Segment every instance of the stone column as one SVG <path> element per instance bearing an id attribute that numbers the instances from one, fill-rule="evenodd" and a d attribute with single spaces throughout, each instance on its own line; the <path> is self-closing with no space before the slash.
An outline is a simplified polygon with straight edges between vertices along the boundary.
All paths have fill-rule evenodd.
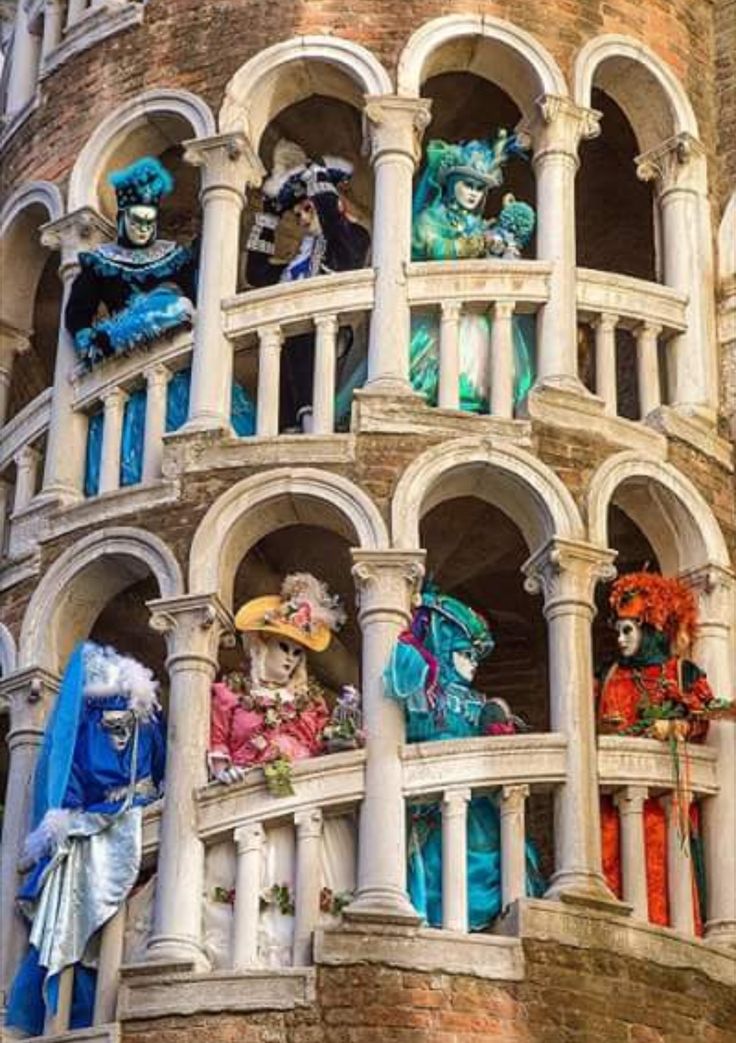
<path id="1" fill-rule="evenodd" d="M 18 2 L 14 26 L 10 59 L 10 73 L 8 82 L 6 108 L 11 117 L 22 110 L 35 95 L 39 70 L 41 46 L 41 37 L 32 33 L 25 2 Z"/>
<path id="2" fill-rule="evenodd" d="M 44 11 L 44 18 L 42 44 L 41 51 L 43 61 L 60 44 L 62 38 L 64 14 L 62 0 L 46 0 Z"/>
<path id="3" fill-rule="evenodd" d="M 319 917 L 320 883 L 320 854 L 323 822 L 320 808 L 314 808 L 297 812 L 295 816 L 296 840 L 296 875 L 295 912 L 292 961 L 294 966 L 306 966 L 312 963 L 312 936 Z"/>
<path id="4" fill-rule="evenodd" d="M 611 313 L 602 313 L 593 323 L 595 334 L 596 380 L 596 393 L 604 402 L 606 415 L 617 416 L 617 382 L 616 359 L 616 329 L 618 322 L 618 316 Z"/>
<path id="5" fill-rule="evenodd" d="M 513 335 L 512 324 L 515 305 L 513 301 L 497 301 L 492 308 L 492 325 L 490 350 L 491 356 L 489 369 L 491 376 L 490 410 L 492 415 L 510 419 L 513 414 L 513 382 L 514 376 Z"/>
<path id="6" fill-rule="evenodd" d="M 13 366 L 16 356 L 28 350 L 30 346 L 30 335 L 5 323 L 0 322 L 0 428 L 6 422 Z"/>
<path id="7" fill-rule="evenodd" d="M 68 504 L 80 501 L 82 494 L 87 428 L 87 421 L 84 414 L 73 409 L 74 388 L 72 379 L 78 366 L 78 359 L 71 337 L 65 329 L 63 316 L 72 283 L 79 270 L 77 256 L 80 250 L 90 250 L 106 239 L 114 239 L 115 227 L 90 208 L 86 207 L 42 227 L 41 240 L 44 246 L 61 252 L 60 276 L 63 283 L 63 296 L 60 316 L 50 421 L 46 451 L 42 498 Z"/>
<path id="8" fill-rule="evenodd" d="M 554 897 L 564 894 L 586 900 L 615 901 L 602 878 L 601 839 L 594 705 L 591 625 L 595 613 L 594 588 L 598 580 L 613 579 L 615 552 L 598 548 L 582 542 L 553 538 L 523 565 L 526 591 L 544 594 L 544 613 L 548 626 L 550 714 L 552 731 L 564 734 L 567 741 L 567 771 L 565 784 L 555 791 L 555 869 L 548 895 Z"/>
<path id="9" fill-rule="evenodd" d="M 26 508 L 35 494 L 40 454 L 31 445 L 26 445 L 18 451 L 14 458 L 16 470 L 16 480 L 13 513 L 18 514 Z"/>
<path id="10" fill-rule="evenodd" d="M 638 391 L 641 419 L 645 419 L 649 414 L 660 407 L 661 403 L 658 350 L 658 337 L 661 332 L 661 326 L 654 323 L 644 322 L 636 328 L 637 372 Z"/>
<path id="11" fill-rule="evenodd" d="M 163 437 L 165 432 L 167 387 L 170 376 L 168 369 L 162 365 L 154 365 L 143 371 L 146 382 L 146 404 L 144 438 L 144 450 L 142 470 L 142 483 L 147 484 L 155 482 L 162 477 Z"/>
<path id="12" fill-rule="evenodd" d="M 122 389 L 114 388 L 105 393 L 102 397 L 104 409 L 101 452 L 99 488 L 100 494 L 116 491 L 120 485 L 121 450 L 125 404 L 128 396 Z"/>
<path id="13" fill-rule="evenodd" d="M 234 835 L 237 857 L 233 941 L 233 969 L 240 970 L 256 965 L 258 961 L 258 930 L 260 910 L 261 876 L 261 862 L 262 852 L 265 841 L 265 831 L 260 822 L 252 825 L 237 827 Z"/>
<path id="14" fill-rule="evenodd" d="M 440 332 L 438 404 L 440 408 L 459 409 L 459 333 L 462 305 L 455 301 L 442 301 L 441 306 Z"/>
<path id="15" fill-rule="evenodd" d="M 313 423 L 312 434 L 332 434 L 334 430 L 336 355 L 336 338 L 338 323 L 336 315 L 324 315 L 315 317 L 316 335 L 313 404 Z"/>
<path id="16" fill-rule="evenodd" d="M 510 785 L 502 787 L 500 806 L 501 832 L 501 891 L 503 908 L 526 895 L 526 840 L 525 819 L 526 801 L 529 795 L 529 785 Z"/>
<path id="17" fill-rule="evenodd" d="M 365 794 L 360 817 L 357 896 L 344 913 L 349 918 L 415 924 L 420 920 L 408 899 L 406 891 L 406 843 L 401 751 L 404 740 L 403 708 L 384 694 L 383 674 L 397 635 L 409 623 L 411 600 L 423 576 L 424 552 L 353 550 L 353 573 L 358 594 L 359 620 L 362 632 L 362 687 L 366 750 Z"/>
<path id="18" fill-rule="evenodd" d="M 444 792 L 442 804 L 442 906 L 443 928 L 460 932 L 468 932 L 467 829 L 467 808 L 472 794 L 468 787 L 451 788 Z"/>
<path id="19" fill-rule="evenodd" d="M 67 8 L 66 29 L 71 28 L 75 23 L 79 21 L 84 14 L 88 6 L 88 0 L 68 0 Z"/>
<path id="20" fill-rule="evenodd" d="M 667 820 L 667 869 L 670 927 L 688 936 L 693 936 L 695 927 L 693 903 L 694 899 L 692 854 L 690 848 L 688 807 L 691 795 L 686 793 L 679 795 L 672 793 L 662 798 Z M 685 829 L 681 831 L 681 820 L 683 816 L 687 824 Z M 681 809 L 683 802 L 686 806 Z"/>
<path id="21" fill-rule="evenodd" d="M 206 754 L 209 738 L 210 690 L 217 668 L 217 654 L 221 635 L 231 627 L 229 617 L 216 595 L 189 595 L 148 602 L 153 629 L 165 634 L 168 653 L 166 662 L 170 686 L 165 792 L 160 837 L 154 932 L 147 949 L 151 960 L 192 961 L 198 967 L 207 968 L 207 959 L 201 944 L 202 899 L 204 876 L 204 847 L 196 832 L 196 790 L 207 783 Z"/>
<path id="22" fill-rule="evenodd" d="M 230 410 L 233 364 L 233 350 L 223 331 L 221 306 L 222 300 L 236 294 L 241 218 L 247 185 L 259 186 L 265 172 L 257 155 L 240 132 L 184 142 L 184 159 L 201 170 L 202 233 L 194 339 L 189 416 L 184 430 L 219 430 L 231 432 Z"/>
<path id="23" fill-rule="evenodd" d="M 614 795 L 614 801 L 619 813 L 621 828 L 621 852 L 623 899 L 632 906 L 633 915 L 640 920 L 648 921 L 648 907 L 644 821 L 643 815 L 644 804 L 648 796 L 648 788 L 641 786 L 628 786 Z"/>
<path id="24" fill-rule="evenodd" d="M 707 913 L 705 940 L 714 944 L 736 947 L 736 721 L 719 719 L 709 726 L 708 745 L 716 751 L 719 789 L 717 796 L 707 798 L 702 801 L 706 877 Z M 736 688 L 736 651 L 736 578 L 730 570 L 714 565 L 691 570 L 679 576 L 698 597 L 700 621 L 692 657 L 706 672 L 714 693 L 717 697 L 733 699 Z"/>
<path id="25" fill-rule="evenodd" d="M 279 433 L 279 410 L 280 360 L 284 340 L 282 328 L 278 325 L 269 325 L 258 330 L 259 342 L 258 383 L 256 411 L 256 433 L 260 436 L 273 436 Z"/>
<path id="26" fill-rule="evenodd" d="M 13 486 L 6 480 L 0 477 L 0 560 L 6 554 L 6 538 L 8 530 L 8 515 L 9 511 L 12 506 L 12 496 Z"/>
<path id="27" fill-rule="evenodd" d="M 703 146 L 689 134 L 681 133 L 636 158 L 637 175 L 644 181 L 653 181 L 660 215 L 663 254 L 661 265 L 665 283 L 686 295 L 687 329 L 668 343 L 669 402 L 684 413 L 696 414 L 712 424 L 718 407 L 716 328 L 715 322 L 713 252 L 707 184 L 707 158 Z"/>
<path id="28" fill-rule="evenodd" d="M 409 367 L 410 312 L 407 294 L 407 267 L 411 259 L 412 187 L 413 174 L 420 155 L 421 137 L 430 119 L 430 101 L 387 95 L 367 97 L 364 113 L 368 128 L 375 183 L 375 200 L 372 247 L 373 266 L 376 274 L 374 307 L 371 322 L 368 357 L 368 381 L 363 391 L 392 395 L 410 392 Z"/>
<path id="29" fill-rule="evenodd" d="M 576 242 L 575 237 L 575 178 L 579 163 L 578 148 L 581 139 L 595 138 L 600 132 L 599 123 L 601 114 L 595 110 L 581 108 L 565 97 L 546 95 L 538 99 L 538 117 L 522 129 L 531 136 L 533 147 L 533 165 L 536 177 L 537 239 L 537 258 L 552 263 L 549 300 L 540 311 L 537 326 L 537 379 L 541 383 L 582 394 L 586 393 L 577 372 Z"/>
<path id="30" fill-rule="evenodd" d="M 28 933 L 25 922 L 15 908 L 15 896 L 20 882 L 17 867 L 24 842 L 30 828 L 34 770 L 38 751 L 42 741 L 45 720 L 58 688 L 58 678 L 41 668 L 26 668 L 0 679 L 0 700 L 9 702 L 10 711 L 10 729 L 7 739 L 9 759 L 2 838 L 0 849 L 0 1006 L 4 1006 L 7 992 L 26 946 Z"/>

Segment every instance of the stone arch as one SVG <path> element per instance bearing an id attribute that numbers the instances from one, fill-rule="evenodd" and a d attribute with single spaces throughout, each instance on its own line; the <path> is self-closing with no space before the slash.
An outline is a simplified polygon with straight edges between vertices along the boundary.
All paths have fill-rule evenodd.
<path id="1" fill-rule="evenodd" d="M 418 549 L 420 545 L 419 526 L 424 514 L 442 501 L 465 495 L 485 500 L 502 510 L 519 527 L 531 555 L 553 537 L 582 539 L 583 525 L 573 498 L 562 482 L 548 467 L 525 450 L 512 446 L 495 446 L 491 440 L 469 438 L 456 440 L 441 447 L 427 450 L 409 466 L 399 481 L 392 501 L 392 533 L 394 545 L 401 549 Z"/>
<path id="2" fill-rule="evenodd" d="M 411 36 L 399 59 L 397 78 L 399 95 L 419 97 L 423 82 L 431 76 L 450 71 L 469 71 L 493 81 L 512 98 L 525 117 L 532 116 L 535 100 L 545 94 L 567 96 L 568 90 L 562 73 L 554 58 L 533 36 L 509 22 L 486 15 L 452 15 L 436 19 L 424 25 Z"/>
<path id="3" fill-rule="evenodd" d="M 24 618 L 20 639 L 19 666 L 40 666 L 58 673 L 75 643 L 86 636 L 100 611 L 115 595 L 135 581 L 152 574 L 158 584 L 160 597 L 173 597 L 185 593 L 181 569 L 172 552 L 160 538 L 143 530 L 125 527 L 114 527 L 88 535 L 63 552 L 51 565 L 34 591 Z"/>
<path id="4" fill-rule="evenodd" d="M 643 457 L 632 451 L 624 451 L 609 458 L 596 471 L 590 483 L 587 499 L 587 511 L 590 542 L 601 547 L 608 547 L 608 509 L 613 502 L 632 519 L 649 540 L 665 573 L 675 574 L 709 564 L 729 568 L 729 556 L 724 537 L 710 507 L 691 481 L 670 464 L 653 458 Z"/>
<path id="5" fill-rule="evenodd" d="M 100 212 L 110 212 L 112 195 L 104 185 L 104 174 L 110 169 L 113 161 L 121 167 L 146 151 L 154 151 L 158 154 L 168 146 L 187 139 L 212 136 L 216 130 L 215 119 L 209 107 L 201 98 L 185 90 L 157 88 L 132 97 L 107 116 L 97 127 L 79 154 L 70 177 L 68 202 L 70 213 L 86 205 Z"/>
<path id="6" fill-rule="evenodd" d="M 224 603 L 230 607 L 237 567 L 248 551 L 264 536 L 275 529 L 294 524 L 307 524 L 329 529 L 349 539 L 360 549 L 384 549 L 388 547 L 388 534 L 379 510 L 365 492 L 342 476 L 310 468 L 294 468 L 250 476 L 235 484 L 216 501 L 201 521 L 192 541 L 189 571 L 189 588 L 191 593 L 219 593 Z"/>
<path id="7" fill-rule="evenodd" d="M 17 651 L 15 641 L 11 632 L 4 624 L 0 623 L 0 677 L 5 678 L 16 669 L 17 659 Z"/>
<path id="8" fill-rule="evenodd" d="M 24 333 L 33 327 L 33 304 L 37 286 L 50 252 L 41 244 L 39 230 L 43 224 L 57 220 L 64 215 L 64 203 L 61 191 L 55 184 L 47 181 L 32 181 L 19 186 L 6 200 L 0 212 L 0 242 L 2 246 L 2 259 L 0 263 L 0 277 L 3 288 L 0 316 L 3 322 Z"/>
<path id="9" fill-rule="evenodd" d="M 260 52 L 243 65 L 229 81 L 219 116 L 219 125 L 222 132 L 243 131 L 257 151 L 264 128 L 280 111 L 311 94 L 318 93 L 343 99 L 362 110 L 364 95 L 391 94 L 393 89 L 389 75 L 379 61 L 365 48 L 351 41 L 333 36 L 310 35 L 296 38 L 276 44 Z"/>
<path id="10" fill-rule="evenodd" d="M 671 69 L 647 46 L 640 41 L 623 35 L 606 34 L 589 41 L 578 53 L 575 60 L 573 78 L 574 102 L 583 107 L 590 108 L 593 87 L 598 86 L 613 98 L 625 114 L 635 134 L 642 152 L 655 147 L 676 134 L 687 133 L 698 138 L 698 125 L 692 106 L 682 85 Z"/>
<path id="11" fill-rule="evenodd" d="M 56 184 L 47 181 L 39 180 L 24 183 L 16 188 L 5 201 L 0 211 L 0 236 L 4 236 L 19 214 L 34 206 L 42 206 L 48 214 L 47 221 L 56 221 L 64 215 L 64 203 L 62 193 Z"/>

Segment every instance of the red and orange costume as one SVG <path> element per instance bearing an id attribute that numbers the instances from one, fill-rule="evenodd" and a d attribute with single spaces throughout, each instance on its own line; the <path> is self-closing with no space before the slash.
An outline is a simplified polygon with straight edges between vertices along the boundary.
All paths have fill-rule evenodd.
<path id="1" fill-rule="evenodd" d="M 705 674 L 692 662 L 677 654 L 690 644 L 696 624 L 696 609 L 693 596 L 679 581 L 648 573 L 635 573 L 620 578 L 613 586 L 610 602 L 618 620 L 634 620 L 641 628 L 641 644 L 634 655 L 622 656 L 600 679 L 597 691 L 597 716 L 599 731 L 606 733 L 638 735 L 666 740 L 673 738 L 679 743 L 704 740 L 708 726 L 705 714 L 714 697 Z M 665 926 L 670 924 L 667 871 L 667 827 L 664 810 L 658 799 L 648 799 L 644 806 L 644 821 L 649 922 Z M 620 897 L 622 893 L 620 853 L 620 820 L 612 798 L 604 796 L 601 802 L 603 869 L 608 885 Z M 699 808 L 692 804 L 688 809 L 693 863 L 699 862 L 700 840 Z M 693 872 L 696 932 L 702 934 L 702 920 L 696 878 L 700 874 Z"/>

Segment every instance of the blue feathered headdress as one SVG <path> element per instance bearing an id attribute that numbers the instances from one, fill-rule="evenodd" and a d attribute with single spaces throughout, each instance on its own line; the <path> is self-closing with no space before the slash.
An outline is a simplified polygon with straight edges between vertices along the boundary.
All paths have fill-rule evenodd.
<path id="1" fill-rule="evenodd" d="M 174 185 L 173 178 L 167 169 L 155 157 L 145 156 L 123 169 L 110 174 L 109 181 L 116 194 L 118 208 L 124 210 L 134 205 L 158 206 L 160 199 L 172 192 Z"/>

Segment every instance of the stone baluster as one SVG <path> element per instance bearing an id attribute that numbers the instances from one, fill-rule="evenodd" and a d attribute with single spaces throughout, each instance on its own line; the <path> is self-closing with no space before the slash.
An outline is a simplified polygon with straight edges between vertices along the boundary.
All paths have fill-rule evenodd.
<path id="1" fill-rule="evenodd" d="M 648 796 L 648 788 L 641 786 L 628 786 L 615 794 L 614 801 L 619 813 L 621 832 L 621 856 L 623 895 L 624 901 L 632 906 L 633 916 L 644 921 L 648 921 L 648 907 L 644 820 L 644 804 Z"/>
<path id="2" fill-rule="evenodd" d="M 420 921 L 406 894 L 405 808 L 402 787 L 401 747 L 404 740 L 404 725 L 402 708 L 384 695 L 383 672 L 398 634 L 409 623 L 411 599 L 423 575 L 424 552 L 354 550 L 353 574 L 358 592 L 359 618 L 362 634 L 362 672 L 361 681 L 366 742 L 365 794 L 360 817 L 357 896 L 344 913 L 349 918 L 414 924 Z"/>
<path id="3" fill-rule="evenodd" d="M 17 514 L 23 511 L 29 504 L 35 494 L 40 458 L 39 452 L 30 445 L 22 447 L 14 457 L 16 472 L 15 494 L 13 508 L 13 513 Z"/>
<path id="4" fill-rule="evenodd" d="M 661 265 L 664 282 L 686 296 L 686 330 L 672 338 L 668 345 L 668 400 L 683 412 L 700 414 L 704 419 L 714 422 L 718 401 L 713 250 L 707 180 L 707 158 L 703 145 L 684 131 L 635 159 L 638 178 L 654 183 L 659 211 L 663 254 Z"/>
<path id="5" fill-rule="evenodd" d="M 555 790 L 554 820 L 555 828 L 555 869 L 548 895 L 555 898 L 563 893 L 572 898 L 615 901 L 602 877 L 600 818 L 594 709 L 591 625 L 595 613 L 594 588 L 597 581 L 613 578 L 615 552 L 601 549 L 582 542 L 553 538 L 523 565 L 527 592 L 544 594 L 544 614 L 547 621 L 549 660 L 549 694 L 552 731 L 564 734 L 567 740 L 567 768 L 565 784 Z"/>
<path id="6" fill-rule="evenodd" d="M 312 963 L 312 936 L 319 917 L 320 907 L 320 858 L 322 831 L 322 812 L 318 807 L 295 813 L 296 841 L 296 879 L 295 912 L 292 958 L 294 966 L 306 966 Z"/>
<path id="7" fill-rule="evenodd" d="M 605 402 L 605 412 L 612 416 L 617 415 L 616 329 L 618 322 L 618 316 L 611 313 L 603 313 L 595 319 L 593 324 L 595 332 L 596 388 L 596 394 Z"/>
<path id="8" fill-rule="evenodd" d="M 269 325 L 258 330 L 259 350 L 256 431 L 259 436 L 273 436 L 279 433 L 280 371 L 281 353 L 284 341 L 282 329 L 277 325 Z"/>
<path id="9" fill-rule="evenodd" d="M 470 789 L 465 787 L 447 789 L 443 794 L 442 809 L 442 905 L 443 925 L 445 929 L 461 932 L 468 932 L 467 849 L 467 810 L 471 795 Z"/>
<path id="10" fill-rule="evenodd" d="M 63 284 L 63 297 L 60 315 L 51 409 L 42 492 L 44 498 L 68 504 L 81 500 L 82 494 L 87 427 L 86 416 L 73 408 L 74 388 L 72 379 L 79 363 L 73 342 L 64 325 L 63 316 L 72 283 L 79 270 L 77 255 L 80 250 L 90 250 L 104 240 L 114 238 L 114 227 L 90 208 L 86 207 L 42 227 L 41 241 L 43 245 L 61 252 L 60 276 Z"/>
<path id="11" fill-rule="evenodd" d="M 515 306 L 514 301 L 497 301 L 493 306 L 490 351 L 491 356 L 489 369 L 491 376 L 490 410 L 493 415 L 504 418 L 511 418 L 513 414 L 513 390 L 514 374 L 513 329 L 512 325 Z"/>
<path id="12" fill-rule="evenodd" d="M 689 814 L 690 794 L 684 793 L 678 794 L 672 793 L 662 798 L 667 820 L 667 871 L 670 926 L 681 933 L 690 936 L 694 934 L 695 923 L 694 916 L 694 886 L 693 867 L 689 831 Z"/>
<path id="13" fill-rule="evenodd" d="M 114 388 L 103 395 L 102 399 L 104 408 L 99 483 L 99 494 L 115 491 L 120 485 L 120 471 L 123 425 L 125 406 L 128 396 L 122 389 Z"/>
<path id="14" fill-rule="evenodd" d="M 146 402 L 142 472 L 142 483 L 149 484 L 156 481 L 162 476 L 163 438 L 165 432 L 167 387 L 170 374 L 167 368 L 161 365 L 154 365 L 143 370 L 146 383 Z"/>
<path id="15" fill-rule="evenodd" d="M 530 135 L 533 143 L 533 165 L 536 177 L 537 199 L 537 257 L 552 264 L 549 299 L 539 314 L 537 329 L 537 365 L 539 382 L 579 393 L 585 393 L 577 372 L 576 246 L 575 239 L 575 178 L 579 163 L 578 147 L 581 140 L 599 135 L 600 112 L 579 107 L 566 97 L 546 95 L 538 100 L 538 115 L 521 129 Z"/>
<path id="16" fill-rule="evenodd" d="M 258 930 L 260 910 L 261 876 L 261 864 L 262 852 L 266 837 L 264 827 L 259 823 L 236 828 L 234 836 L 237 856 L 233 940 L 233 966 L 236 971 L 256 965 L 258 961 Z"/>
<path id="17" fill-rule="evenodd" d="M 501 845 L 501 883 L 502 907 L 505 908 L 513 902 L 526 896 L 526 841 L 525 818 L 526 801 L 529 795 L 529 785 L 510 785 L 502 787 L 500 805 Z"/>
<path id="18" fill-rule="evenodd" d="M 16 356 L 25 352 L 30 348 L 30 335 L 0 321 L 0 428 L 6 422 L 13 367 Z"/>
<path id="19" fill-rule="evenodd" d="M 152 628 L 165 634 L 168 653 L 166 663 L 170 685 L 165 794 L 161 824 L 154 932 L 148 947 L 149 958 L 155 960 L 189 961 L 200 967 L 206 967 L 208 962 L 201 944 L 202 898 L 204 878 L 204 848 L 197 834 L 195 792 L 207 782 L 206 759 L 209 737 L 211 685 L 217 669 L 217 655 L 221 634 L 230 628 L 229 617 L 216 595 L 189 595 L 148 602 Z"/>
<path id="20" fill-rule="evenodd" d="M 58 47 L 61 42 L 63 29 L 64 13 L 62 0 L 45 0 L 43 32 L 41 51 L 43 61 Z"/>
<path id="21" fill-rule="evenodd" d="M 70 29 L 73 25 L 81 19 L 88 7 L 88 0 L 67 0 L 67 7 L 66 30 Z"/>
<path id="22" fill-rule="evenodd" d="M 9 757 L 4 816 L 0 849 L 0 1006 L 10 985 L 27 943 L 27 926 L 14 903 L 19 882 L 17 866 L 25 839 L 30 829 L 34 771 L 39 748 L 42 742 L 45 720 L 58 688 L 58 678 L 41 668 L 25 668 L 0 679 L 0 697 L 8 702 L 10 709 L 10 726 L 7 742 Z"/>
<path id="23" fill-rule="evenodd" d="M 184 159 L 201 170 L 202 233 L 195 327 L 189 416 L 184 430 L 214 430 L 231 431 L 230 416 L 233 364 L 233 350 L 223 331 L 221 307 L 222 300 L 233 295 L 237 284 L 240 220 L 245 200 L 244 192 L 247 187 L 260 185 L 265 172 L 260 160 L 241 132 L 184 142 Z"/>
<path id="24" fill-rule="evenodd" d="M 661 332 L 661 326 L 647 321 L 638 325 L 635 331 L 637 347 L 637 377 L 641 419 L 645 419 L 649 414 L 660 407 L 661 401 L 658 350 L 658 337 Z"/>
<path id="25" fill-rule="evenodd" d="M 0 478 L 0 559 L 4 556 L 6 552 L 8 529 L 8 515 L 12 505 L 12 495 L 13 487 L 5 478 Z"/>
<path id="26" fill-rule="evenodd" d="M 440 408 L 459 409 L 459 381 L 460 377 L 459 352 L 459 335 L 462 306 L 458 301 L 442 301 L 441 306 L 439 360 L 439 377 L 438 404 Z"/>
<path id="27" fill-rule="evenodd" d="M 430 102 L 424 99 L 413 99 L 387 95 L 367 97 L 364 113 L 370 136 L 371 156 L 375 180 L 375 199 L 372 252 L 373 264 L 376 274 L 374 307 L 371 321 L 368 357 L 368 379 L 364 392 L 392 395 L 411 392 L 408 376 L 409 365 L 410 313 L 407 292 L 407 267 L 411 259 L 412 191 L 413 174 L 420 155 L 421 137 L 430 120 Z"/>
<path id="28" fill-rule="evenodd" d="M 16 13 L 12 41 L 12 51 L 10 57 L 10 73 L 8 81 L 6 109 L 10 117 L 22 111 L 35 95 L 40 63 L 41 37 L 32 31 L 26 4 L 19 1 L 16 6 Z"/>
<path id="29" fill-rule="evenodd" d="M 717 720 L 710 725 L 707 745 L 717 753 L 718 795 L 704 799 L 702 803 L 706 877 L 707 917 L 705 928 L 705 940 L 713 944 L 736 948 L 736 720 Z M 693 658 L 706 672 L 714 694 L 722 698 L 733 698 L 736 690 L 733 649 L 736 642 L 736 578 L 731 570 L 714 564 L 685 572 L 680 577 L 694 592 L 698 600 L 700 621 L 696 635 Z"/>
<path id="30" fill-rule="evenodd" d="M 120 967 L 123 961 L 126 920 L 126 907 L 124 903 L 102 929 L 98 962 L 93 1023 L 97 1025 L 108 1024 L 115 1021 Z"/>
<path id="31" fill-rule="evenodd" d="M 336 314 L 315 317 L 316 334 L 313 391 L 313 421 L 312 434 L 332 434 L 334 429 L 336 359 L 336 339 L 338 324 Z"/>

